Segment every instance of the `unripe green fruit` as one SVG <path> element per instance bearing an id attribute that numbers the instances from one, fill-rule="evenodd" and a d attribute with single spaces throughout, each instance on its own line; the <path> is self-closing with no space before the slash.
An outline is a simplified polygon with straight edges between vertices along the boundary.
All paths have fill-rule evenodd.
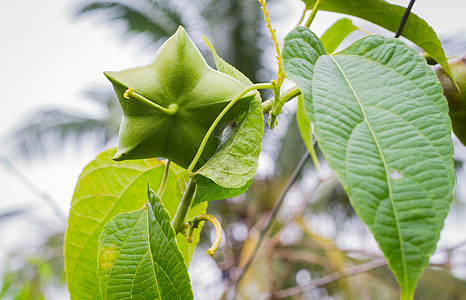
<path id="1" fill-rule="evenodd" d="M 185 168 L 191 163 L 206 133 L 216 118 L 232 99 L 245 88 L 240 82 L 233 78 L 210 68 L 193 42 L 181 26 L 177 32 L 164 43 L 158 51 L 152 63 L 146 66 L 115 72 L 104 72 L 112 83 L 123 111 L 123 116 L 120 129 L 118 151 L 114 159 L 119 160 L 164 157 Z M 224 128 L 242 118 L 255 94 L 251 93 L 236 103 L 223 118 L 208 141 L 201 157 L 196 166 L 200 167 L 214 154 L 221 142 Z"/>
<path id="2" fill-rule="evenodd" d="M 449 61 L 449 65 L 456 82 L 461 90 L 461 94 L 458 90 L 451 79 L 442 68 L 438 68 L 436 71 L 438 78 L 439 78 L 444 90 L 444 94 L 448 101 L 449 109 L 449 113 L 452 123 L 452 127 L 453 131 L 459 140 L 466 146 L 466 57 L 462 57 Z"/>

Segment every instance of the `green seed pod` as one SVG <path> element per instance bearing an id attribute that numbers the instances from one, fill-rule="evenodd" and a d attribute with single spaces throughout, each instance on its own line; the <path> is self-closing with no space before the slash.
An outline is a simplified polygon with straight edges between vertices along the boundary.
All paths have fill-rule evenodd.
<path id="1" fill-rule="evenodd" d="M 444 94 L 448 101 L 449 109 L 449 113 L 452 123 L 452 127 L 453 131 L 459 140 L 466 146 L 466 57 L 462 57 L 449 61 L 449 65 L 455 79 L 462 93 L 458 92 L 458 91 L 450 77 L 445 72 L 440 66 L 436 71 L 438 77 L 444 89 Z"/>
<path id="2" fill-rule="evenodd" d="M 232 99 L 245 88 L 240 82 L 233 78 L 210 68 L 193 42 L 188 36 L 183 28 L 179 27 L 178 31 L 164 43 L 158 51 L 152 63 L 146 66 L 115 72 L 104 72 L 106 76 L 112 83 L 123 111 L 119 135 L 119 145 L 115 160 L 137 159 L 159 157 L 167 158 L 184 168 L 188 167 L 195 155 L 206 133 L 216 118 Z M 237 102 L 222 119 L 211 136 L 196 167 L 202 166 L 215 152 L 222 141 L 223 130 L 243 116 L 255 94 L 250 93 Z"/>

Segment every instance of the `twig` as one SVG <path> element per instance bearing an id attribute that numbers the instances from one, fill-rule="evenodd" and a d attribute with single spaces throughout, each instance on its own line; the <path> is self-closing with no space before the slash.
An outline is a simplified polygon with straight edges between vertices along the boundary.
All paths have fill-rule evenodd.
<path id="1" fill-rule="evenodd" d="M 466 240 L 464 240 L 451 247 L 449 247 L 442 250 L 444 250 L 448 252 L 451 252 L 455 250 L 464 246 L 466 246 Z"/>
<path id="2" fill-rule="evenodd" d="M 415 0 L 411 0 L 407 8 L 406 9 L 401 21 L 395 34 L 395 38 L 399 38 L 407 21 L 410 14 L 412 8 L 414 4 Z"/>
<path id="3" fill-rule="evenodd" d="M 0 162 L 11 175 L 15 177 L 29 190 L 33 193 L 46 204 L 61 221 L 66 222 L 66 215 L 62 211 L 56 201 L 51 195 L 37 187 L 28 177 L 17 168 L 14 165 L 9 159 L 3 156 L 0 156 Z"/>
<path id="4" fill-rule="evenodd" d="M 299 294 L 309 290 L 324 286 L 337 280 L 341 279 L 345 277 L 354 275 L 366 272 L 382 266 L 386 265 L 387 263 L 385 259 L 381 259 L 359 265 L 346 268 L 342 270 L 323 277 L 319 279 L 312 281 L 307 284 L 301 286 L 297 286 L 290 288 L 278 291 L 273 294 L 273 298 L 276 299 L 284 298 Z"/>
<path id="5" fill-rule="evenodd" d="M 250 267 L 257 253 L 260 246 L 272 224 L 276 216 L 284 201 L 286 195 L 298 177 L 306 162 L 310 156 L 309 151 L 306 152 L 301 159 L 290 178 L 287 184 L 281 194 L 279 198 L 267 220 L 261 232 L 259 239 L 255 248 L 252 254 L 242 270 L 238 270 L 241 272 L 234 286 L 235 290 L 243 277 Z"/>
<path id="6" fill-rule="evenodd" d="M 280 249 L 276 249 L 274 254 L 282 260 L 298 262 L 303 262 L 310 263 L 315 265 L 319 265 L 326 268 L 330 268 L 331 266 L 327 260 L 325 260 L 327 257 L 321 255 L 307 250 L 296 250 Z"/>
<path id="7" fill-rule="evenodd" d="M 286 221 L 277 232 L 273 234 L 273 239 L 279 239 L 280 235 L 287 226 L 294 222 L 297 218 L 304 210 L 309 203 L 305 201 L 303 201 L 293 216 Z M 310 193 L 309 192 L 307 193 L 311 194 L 324 182 L 324 178 L 323 180 L 319 175 L 319 177 L 317 181 L 313 187 L 309 189 Z"/>

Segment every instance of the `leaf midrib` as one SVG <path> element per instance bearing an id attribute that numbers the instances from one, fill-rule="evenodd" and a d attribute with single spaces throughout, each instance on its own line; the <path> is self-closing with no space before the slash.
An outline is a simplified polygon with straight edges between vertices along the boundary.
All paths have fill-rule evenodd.
<path id="1" fill-rule="evenodd" d="M 130 232 L 125 239 L 123 243 L 118 251 L 118 254 L 117 254 L 115 259 L 109 272 L 109 277 L 107 281 L 106 295 L 107 294 L 108 296 L 108 291 L 110 283 L 110 278 L 112 274 L 112 272 L 118 257 L 119 257 L 122 250 L 128 241 L 132 236 L 133 233 L 135 229 L 141 221 L 144 215 L 144 211 L 138 219 L 138 220 L 131 230 Z"/>
<path id="2" fill-rule="evenodd" d="M 165 271 L 154 259 L 152 250 L 151 246 L 150 231 L 149 232 L 150 220 L 148 216 L 147 221 L 147 232 L 149 240 L 149 247 L 151 254 L 152 266 L 156 265 L 165 275 L 168 279 L 177 295 L 179 299 L 182 299 L 172 279 Z M 154 218 L 154 220 L 160 228 L 161 233 L 162 231 L 162 236 L 165 242 L 170 245 L 170 249 L 175 255 L 173 256 L 176 256 L 176 249 L 173 249 L 172 245 L 169 244 L 173 241 L 173 239 L 169 239 L 164 230 L 161 223 L 156 216 L 156 214 L 155 210 L 151 209 L 152 210 L 148 210 L 148 214 L 152 211 Z M 160 292 L 157 276 L 155 276 L 157 284 L 157 288 L 159 292 L 159 297 L 162 298 L 162 294 Z M 155 268 L 154 270 L 154 274 L 157 275 Z M 176 244 L 176 234 L 174 237 Z M 151 203 L 148 205 L 152 205 Z"/>
<path id="3" fill-rule="evenodd" d="M 152 210 L 148 208 L 147 209 L 147 215 L 146 230 L 148 245 L 148 252 L 150 252 L 150 254 L 151 264 L 157 289 L 159 298 L 161 298 L 161 294 L 157 277 L 157 273 L 155 269 L 154 264 L 155 264 L 150 243 L 151 240 L 149 226 L 150 228 L 150 223 L 149 212 L 150 214 Z M 148 203 L 148 207 L 149 206 L 152 204 Z"/>
<path id="4" fill-rule="evenodd" d="M 403 270 L 403 274 L 405 286 L 408 286 L 407 270 L 406 261 L 403 242 L 403 238 L 400 226 L 400 222 L 393 197 L 393 193 L 392 188 L 387 162 L 379 142 L 371 125 L 368 119 L 363 105 L 360 99 L 342 68 L 334 58 L 334 57 L 329 55 L 329 56 L 335 64 L 341 73 L 352 92 L 358 104 L 363 115 L 364 120 L 373 138 L 385 169 L 386 176 L 389 193 L 389 198 L 393 211 L 396 223 L 397 230 L 399 238 L 400 250 Z"/>
<path id="5" fill-rule="evenodd" d="M 150 250 L 147 250 L 146 252 L 139 263 L 135 271 L 132 282 L 130 290 L 130 294 L 131 296 L 133 295 L 134 283 L 136 279 L 137 273 L 138 273 L 144 259 L 150 252 Z M 155 278 L 155 273 L 154 276 Z"/>

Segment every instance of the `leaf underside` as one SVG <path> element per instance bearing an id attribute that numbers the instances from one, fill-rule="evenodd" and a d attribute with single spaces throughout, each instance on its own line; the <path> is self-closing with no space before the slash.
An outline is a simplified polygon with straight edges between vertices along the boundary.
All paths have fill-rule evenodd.
<path id="1" fill-rule="evenodd" d="M 454 182 L 452 141 L 450 137 L 451 127 L 447 114 L 448 108 L 441 86 L 434 72 L 416 52 L 398 40 L 376 36 L 370 36 L 357 41 L 347 49 L 332 56 L 326 54 L 320 41 L 310 30 L 304 27 L 298 27 L 289 34 L 285 40 L 283 56 L 285 71 L 288 77 L 300 87 L 304 98 L 303 106 L 314 127 L 314 132 L 320 147 L 345 189 L 357 213 L 373 233 L 398 280 L 402 293 L 402 299 L 411 299 L 418 280 L 436 246 L 451 201 Z"/>
<path id="2" fill-rule="evenodd" d="M 218 200 L 237 196 L 245 192 L 250 185 L 258 165 L 258 159 L 261 149 L 262 137 L 264 129 L 264 119 L 262 111 L 260 94 L 256 91 L 256 96 L 251 102 L 248 110 L 244 116 L 226 132 L 227 139 L 215 154 L 210 158 L 208 162 L 195 172 L 196 173 L 195 180 L 197 184 L 197 190 L 193 205 L 205 201 Z M 231 76 L 239 81 L 246 87 L 252 85 L 252 82 L 238 70 L 226 62 L 216 54 L 215 50 L 211 48 L 217 67 L 218 71 Z"/>
<path id="3" fill-rule="evenodd" d="M 65 237 L 65 268 L 68 288 L 72 299 L 101 299 L 97 274 L 97 267 L 98 239 L 102 232 L 105 225 L 115 216 L 120 213 L 138 210 L 144 206 L 147 201 L 146 193 L 148 179 L 154 190 L 158 188 L 163 174 L 164 164 L 157 159 L 131 160 L 120 162 L 112 161 L 117 149 L 110 149 L 102 153 L 84 169 L 79 178 L 72 201 L 67 231 Z M 163 196 L 163 203 L 170 215 L 174 216 L 187 181 L 186 171 L 171 163 L 168 183 Z M 199 231 L 195 231 L 195 241 L 190 245 L 182 235 L 178 240 L 178 246 L 188 264 L 199 238 Z M 205 212 L 206 204 L 191 209 L 188 214 L 188 219 Z"/>
<path id="4" fill-rule="evenodd" d="M 218 185 L 211 180 L 199 174 L 196 178 L 196 185 L 197 183 L 196 192 L 192 205 L 195 206 L 203 202 L 208 201 L 221 200 L 235 197 L 240 195 L 244 193 L 249 187 L 252 182 L 252 179 L 248 182 L 242 187 L 238 188 L 225 188 Z"/>
<path id="5" fill-rule="evenodd" d="M 322 2 L 320 10 L 345 14 L 361 18 L 378 25 L 393 32 L 396 31 L 404 13 L 406 8 L 398 5 L 391 4 L 385 1 L 379 0 L 326 0 Z M 422 19 L 413 13 L 411 13 L 403 30 L 402 35 L 417 45 L 435 59 L 446 71 L 451 78 L 453 78 L 444 51 L 435 31 Z M 302 0 L 310 10 L 314 5 L 316 0 Z"/>
<path id="6" fill-rule="evenodd" d="M 98 275 L 100 279 L 100 288 L 103 299 L 193 299 L 187 267 L 182 255 L 178 248 L 174 232 L 170 222 L 170 216 L 163 206 L 161 200 L 153 191 L 149 190 L 149 203 L 143 208 L 133 212 L 118 214 L 106 225 L 100 239 L 98 258 Z"/>

